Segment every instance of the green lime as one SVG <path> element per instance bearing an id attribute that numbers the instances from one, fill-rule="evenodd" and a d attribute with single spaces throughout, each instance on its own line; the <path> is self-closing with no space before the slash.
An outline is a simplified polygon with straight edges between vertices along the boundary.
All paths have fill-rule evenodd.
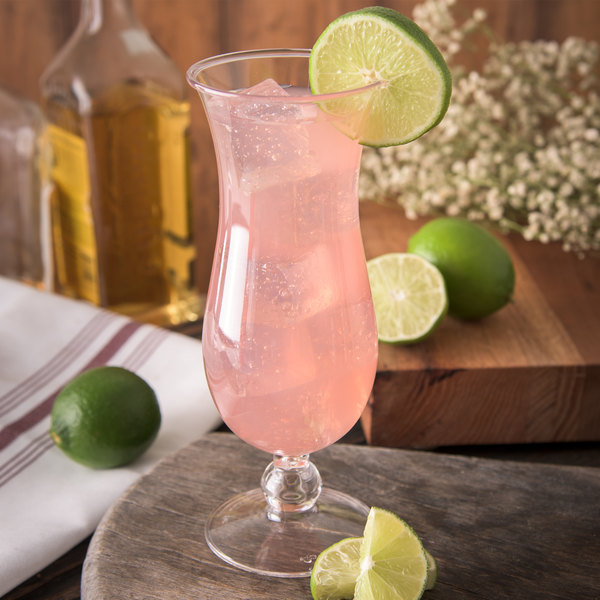
<path id="1" fill-rule="evenodd" d="M 422 543 L 411 527 L 396 515 L 386 510 L 372 507 L 367 518 L 360 553 L 360 574 L 356 583 L 354 600 L 376 599 L 381 600 L 418 600 L 426 589 L 428 568 L 427 558 Z"/>
<path id="2" fill-rule="evenodd" d="M 515 271 L 510 255 L 498 239 L 481 226 L 467 220 L 451 217 L 434 219 L 425 225 L 409 239 L 408 251 L 424 258 L 438 267 L 445 279 L 449 304 L 449 314 L 464 319 L 480 319 L 495 312 L 504 306 L 511 300 L 515 283 Z"/>
<path id="3" fill-rule="evenodd" d="M 449 104 L 452 84 L 449 69 L 439 50 L 423 31 L 410 19 L 391 9 L 383 7 L 368 7 L 342 15 L 329 24 L 320 36 L 312 49 L 309 64 L 309 79 L 312 92 L 316 94 L 330 93 L 359 88 L 372 83 L 381 82 L 373 90 L 369 100 L 368 116 L 362 126 L 359 140 L 362 144 L 377 147 L 404 144 L 419 137 L 439 123 L 445 114 Z M 350 97 L 327 104 L 324 109 L 342 113 L 358 101 L 355 97 Z"/>
<path id="4" fill-rule="evenodd" d="M 324 550 L 318 557 L 313 566 L 311 577 L 311 591 L 314 600 L 344 600 L 353 598 L 356 582 L 360 574 L 360 550 L 364 538 L 346 538 Z M 424 548 L 427 565 L 427 578 L 425 590 L 434 589 L 437 577 L 437 567 L 435 558 Z"/>
<path id="5" fill-rule="evenodd" d="M 121 367 L 103 366 L 86 371 L 73 378 L 59 393 L 52 408 L 50 434 L 57 446 L 68 456 L 77 462 L 93 468 L 109 468 L 121 466 L 134 460 L 147 450 L 157 436 L 161 421 L 159 405 L 153 389 L 139 376 Z"/>
<path id="6" fill-rule="evenodd" d="M 360 573 L 360 550 L 363 538 L 345 538 L 326 549 L 317 557 L 312 569 L 310 582 L 312 595 L 315 600 L 341 600 L 353 598 L 356 581 Z"/>
<path id="7" fill-rule="evenodd" d="M 444 280 L 438 269 L 426 260 L 414 254 L 402 253 L 389 253 L 367 261 L 367 267 L 376 317 L 379 340 L 386 343 L 408 344 L 423 340 L 432 333 L 442 320 L 446 313 L 448 304 Z"/>

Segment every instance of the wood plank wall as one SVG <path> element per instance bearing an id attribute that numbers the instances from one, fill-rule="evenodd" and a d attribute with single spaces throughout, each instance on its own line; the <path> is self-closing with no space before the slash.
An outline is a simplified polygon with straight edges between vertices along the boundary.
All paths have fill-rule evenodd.
<path id="1" fill-rule="evenodd" d="M 383 2 L 364 0 L 132 0 L 140 19 L 158 42 L 169 54 L 183 71 L 196 60 L 222 52 L 263 47 L 311 47 L 326 24 L 342 13 L 372 4 L 387 5 L 409 15 L 418 0 L 390 0 Z M 54 54 L 70 35 L 78 20 L 80 0 L 0 0 L 0 83 L 13 89 L 35 101 L 39 101 L 39 77 Z M 570 35 L 591 39 L 600 39 L 600 0 L 456 0 L 468 10 L 479 7 L 487 9 L 490 24 L 495 33 L 508 40 L 539 39 L 555 39 L 559 41 Z M 190 99 L 192 106 L 192 144 L 195 217 L 200 257 L 198 274 L 203 290 L 207 285 L 216 232 L 218 209 L 218 188 L 212 143 L 200 100 L 190 89 Z"/>

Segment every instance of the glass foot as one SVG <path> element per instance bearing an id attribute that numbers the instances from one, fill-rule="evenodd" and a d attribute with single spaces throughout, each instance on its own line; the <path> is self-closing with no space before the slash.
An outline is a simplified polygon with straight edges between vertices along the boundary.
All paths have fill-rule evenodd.
<path id="1" fill-rule="evenodd" d="M 262 489 L 258 488 L 248 492 L 236 495 L 217 508 L 209 517 L 205 527 L 206 540 L 212 551 L 224 561 L 241 569 L 258 574 L 277 577 L 301 577 L 310 576 L 312 566 L 318 555 L 325 548 L 345 537 L 358 537 L 362 535 L 369 507 L 351 496 L 335 490 L 323 488 L 316 502 L 311 508 L 298 512 L 282 512 L 274 519 Z"/>

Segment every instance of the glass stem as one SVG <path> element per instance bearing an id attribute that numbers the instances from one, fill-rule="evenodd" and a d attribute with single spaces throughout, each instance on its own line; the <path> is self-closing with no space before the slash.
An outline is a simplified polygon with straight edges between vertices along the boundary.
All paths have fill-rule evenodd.
<path id="1" fill-rule="evenodd" d="M 310 460 L 308 455 L 304 455 L 293 457 L 274 455 L 273 460 L 266 468 L 261 479 L 261 486 L 268 504 L 267 515 L 270 520 L 280 522 L 295 513 L 303 513 L 312 509 L 316 503 L 322 488 L 322 481 L 318 470 Z"/>

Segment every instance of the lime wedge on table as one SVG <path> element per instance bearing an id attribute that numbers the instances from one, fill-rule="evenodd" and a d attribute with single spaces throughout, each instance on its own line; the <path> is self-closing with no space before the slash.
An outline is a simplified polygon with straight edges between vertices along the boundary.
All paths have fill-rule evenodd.
<path id="1" fill-rule="evenodd" d="M 434 558 L 422 545 L 413 530 L 394 514 L 379 508 L 372 508 L 365 530 L 365 538 L 346 538 L 324 550 L 315 561 L 311 576 L 311 590 L 314 600 L 343 600 L 347 599 L 364 600 L 374 598 L 385 600 L 389 598 L 396 600 L 414 598 L 419 598 L 423 591 L 434 587 L 437 577 L 437 566 Z M 423 554 L 425 559 L 425 578 L 423 586 Z M 360 577 L 362 582 L 357 586 Z"/>
<path id="2" fill-rule="evenodd" d="M 360 551 L 363 538 L 352 537 L 343 539 L 325 550 L 318 556 L 313 566 L 310 583 L 312 595 L 315 600 L 337 600 L 350 599 L 354 597 L 355 584 L 360 574 Z"/>
<path id="3" fill-rule="evenodd" d="M 391 9 L 383 7 L 368 7 L 342 15 L 329 24 L 317 40 L 311 52 L 309 67 L 310 86 L 313 94 L 324 94 L 359 88 L 374 82 L 382 82 L 372 91 L 367 117 L 361 128 L 359 140 L 362 144 L 377 147 L 403 144 L 417 138 L 440 122 L 448 107 L 451 91 L 451 75 L 443 57 L 435 45 L 413 21 Z M 352 96 L 326 105 L 324 109 L 343 112 L 343 104 L 357 102 Z"/>
<path id="4" fill-rule="evenodd" d="M 360 553 L 360 574 L 357 580 L 354 596 L 355 600 L 416 600 L 421 597 L 427 586 L 428 562 L 422 543 L 410 526 L 396 515 L 381 508 L 371 508 L 365 527 Z"/>
<path id="5" fill-rule="evenodd" d="M 379 340 L 386 343 L 408 344 L 423 340 L 434 331 L 447 312 L 448 303 L 444 279 L 439 270 L 427 260 L 417 255 L 406 253 L 390 253 L 368 260 L 367 266 L 376 317 Z"/>

